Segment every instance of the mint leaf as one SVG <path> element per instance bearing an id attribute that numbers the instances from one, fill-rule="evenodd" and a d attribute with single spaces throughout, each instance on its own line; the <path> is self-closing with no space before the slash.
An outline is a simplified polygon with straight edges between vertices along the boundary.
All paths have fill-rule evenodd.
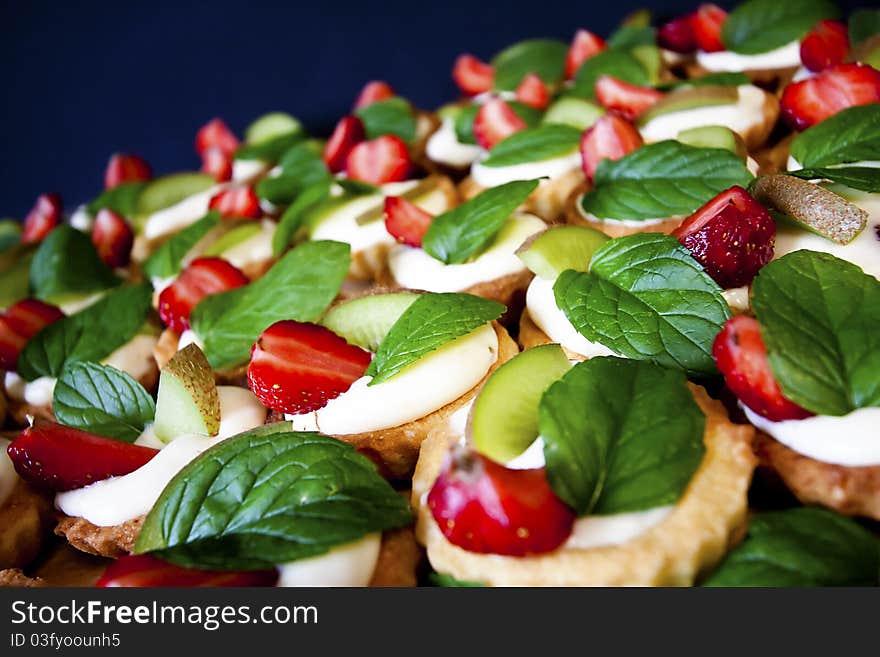
<path id="1" fill-rule="evenodd" d="M 144 273 L 151 278 L 167 278 L 177 275 L 182 269 L 182 261 L 197 243 L 220 223 L 220 215 L 216 212 L 209 212 L 206 216 L 178 232 L 158 247 L 147 259 L 142 266 Z"/>
<path id="2" fill-rule="evenodd" d="M 649 74 L 639 59 L 626 50 L 609 49 L 592 56 L 583 63 L 576 73 L 573 85 L 569 91 L 573 95 L 589 99 L 595 99 L 594 88 L 596 80 L 602 75 L 609 75 L 634 85 L 646 86 L 651 83 Z"/>
<path id="3" fill-rule="evenodd" d="M 447 264 L 463 263 L 486 247 L 495 236 L 515 210 L 526 200 L 538 185 L 538 180 L 510 182 L 496 187 L 487 189 L 475 197 L 436 217 L 432 221 L 422 240 L 422 248 L 431 256 Z"/>
<path id="4" fill-rule="evenodd" d="M 0 221 L 0 254 L 18 245 L 20 241 L 22 230 L 21 224 L 16 219 L 4 219 Z"/>
<path id="5" fill-rule="evenodd" d="M 315 433 L 289 432 L 289 423 L 275 423 L 235 436 L 210 448 L 185 467 L 165 488 L 145 521 L 134 548 L 136 553 L 152 552 L 173 563 L 190 567 L 227 570 L 259 569 L 326 553 L 330 548 L 360 539 L 368 534 L 407 525 L 412 520 L 407 502 L 377 473 L 373 463 L 344 442 Z"/>
<path id="6" fill-rule="evenodd" d="M 752 285 L 752 306 L 759 321 L 772 370 L 786 397 L 816 414 L 840 416 L 862 407 L 880 406 L 880 320 L 880 281 L 862 272 L 857 266 L 828 254 L 801 250 L 772 261 L 761 270 Z"/>
<path id="7" fill-rule="evenodd" d="M 704 586 L 724 587 L 739 586 L 762 587 L 851 586 L 877 586 L 880 567 L 880 543 L 870 532 L 851 519 L 825 509 L 815 508 L 795 508 L 790 510 L 763 512 L 751 518 L 746 539 L 731 551 L 713 574 L 704 582 Z"/>
<path id="8" fill-rule="evenodd" d="M 22 350 L 18 362 L 18 372 L 27 382 L 42 376 L 59 377 L 65 366 L 71 363 L 85 361 L 100 361 L 125 343 L 135 335 L 144 323 L 151 308 L 152 291 L 149 284 L 122 286 L 113 290 L 96 302 L 78 313 L 61 319 L 47 326 L 33 337 Z"/>
<path id="9" fill-rule="evenodd" d="M 810 168 L 877 159 L 880 152 L 880 103 L 850 107 L 842 111 L 796 135 L 791 145 L 791 155 L 802 167 Z"/>
<path id="10" fill-rule="evenodd" d="M 720 72 L 703 75 L 699 77 L 690 78 L 682 80 L 676 80 L 663 83 L 656 87 L 661 90 L 672 90 L 685 87 L 720 86 L 738 86 L 750 84 L 750 79 L 744 73 L 736 72 Z"/>
<path id="11" fill-rule="evenodd" d="M 358 109 L 355 113 L 363 123 L 367 138 L 371 139 L 384 135 L 395 135 L 405 142 L 410 143 L 414 141 L 416 136 L 416 121 L 412 107 L 409 102 L 400 97 L 393 97 L 386 100 L 375 102 Z"/>
<path id="12" fill-rule="evenodd" d="M 597 357 L 576 365 L 546 390 L 539 405 L 539 429 L 543 439 L 548 480 L 555 492 L 580 515 L 603 515 L 643 510 L 676 503 L 702 460 L 705 417 L 692 396 L 684 374 L 649 363 L 610 357 Z"/>
<path id="13" fill-rule="evenodd" d="M 848 31 L 851 43 L 854 46 L 858 45 L 873 36 L 880 34 L 880 9 L 863 9 L 855 10 L 850 16 L 848 26 Z"/>
<path id="14" fill-rule="evenodd" d="M 50 232 L 37 249 L 32 262 L 30 272 L 30 286 L 35 297 L 42 299 L 50 299 L 60 294 L 95 292 L 119 285 L 121 281 L 101 259 L 88 236 L 67 224 L 62 224 Z"/>
<path id="15" fill-rule="evenodd" d="M 430 293 L 419 296 L 403 313 L 391 328 L 379 346 L 376 353 L 365 374 L 373 377 L 368 385 L 375 385 L 389 379 L 416 361 L 451 341 L 468 334 L 489 322 L 498 318 L 506 310 L 504 305 L 494 301 L 462 293 Z"/>
<path id="16" fill-rule="evenodd" d="M 593 255 L 589 273 L 564 271 L 554 285 L 555 301 L 574 327 L 589 340 L 603 344 L 615 352 L 633 359 L 647 360 L 697 376 L 715 375 L 716 371 L 711 351 L 714 339 L 731 313 L 720 288 L 674 237 L 653 233 L 643 233 L 610 240 L 598 248 Z"/>
<path id="17" fill-rule="evenodd" d="M 305 141 L 289 149 L 280 160 L 278 165 L 282 171 L 282 175 L 294 177 L 298 179 L 300 187 L 304 188 L 320 182 L 328 181 L 332 177 L 329 170 L 323 160 L 322 149 L 319 144 L 313 141 Z"/>
<path id="18" fill-rule="evenodd" d="M 606 41 L 608 47 L 615 49 L 626 49 L 642 45 L 656 45 L 656 29 L 650 26 L 636 25 L 621 25 L 615 32 L 610 35 Z"/>
<path id="19" fill-rule="evenodd" d="M 30 295 L 30 268 L 36 248 L 35 244 L 22 244 L 18 243 L 0 254 L 0 308 L 4 308 Z"/>
<path id="20" fill-rule="evenodd" d="M 737 6 L 729 15 L 723 25 L 721 36 L 726 49 L 745 54 L 758 54 L 768 52 L 794 41 L 800 40 L 818 21 L 827 18 L 836 18 L 840 12 L 830 0 L 799 0 L 795 2 L 781 2 L 777 0 L 747 0 Z"/>
<path id="21" fill-rule="evenodd" d="M 578 148 L 582 131 L 567 125 L 555 124 L 546 124 L 533 128 L 529 128 L 513 134 L 496 145 L 490 151 L 487 159 L 481 163 L 486 166 L 495 167 L 511 166 L 522 163 L 542 161 L 575 152 Z"/>
<path id="22" fill-rule="evenodd" d="M 137 181 L 123 183 L 105 191 L 86 205 L 89 215 L 95 216 L 101 209 L 108 208 L 130 220 L 138 213 L 138 200 L 143 189 L 147 186 L 148 182 L 144 181 Z"/>
<path id="23" fill-rule="evenodd" d="M 441 587 L 452 587 L 456 588 L 463 587 L 482 587 L 486 586 L 485 584 L 478 582 L 462 580 L 457 579 L 451 575 L 435 572 L 431 572 L 428 577 L 429 582 L 434 586 Z"/>
<path id="24" fill-rule="evenodd" d="M 457 140 L 461 143 L 466 144 L 478 144 L 474 132 L 474 122 L 481 105 L 473 103 L 463 108 L 456 116 L 454 122 L 454 126 Z"/>
<path id="25" fill-rule="evenodd" d="M 246 143 L 240 146 L 236 152 L 234 158 L 240 160 L 257 160 L 269 163 L 276 163 L 287 151 L 306 138 L 305 132 L 289 132 L 255 144 L 250 144 Z"/>
<path id="26" fill-rule="evenodd" d="M 740 158 L 728 150 L 692 147 L 671 139 L 644 146 L 617 161 L 603 160 L 599 165 L 595 175 L 593 189 L 584 196 L 581 202 L 584 210 L 600 218 L 638 220 L 689 215 L 720 192 L 734 185 L 748 186 L 753 177 Z"/>
<path id="27" fill-rule="evenodd" d="M 262 277 L 246 286 L 205 297 L 192 311 L 190 319 L 192 328 L 205 344 L 205 353 L 212 367 L 219 369 L 235 366 L 247 361 L 253 344 L 266 328 L 277 321 L 288 319 L 306 322 L 316 321 L 338 293 L 349 267 L 349 244 L 329 241 L 306 242 L 287 253 Z"/>
<path id="28" fill-rule="evenodd" d="M 62 424 L 103 436 L 127 442 L 134 442 L 148 423 L 152 422 L 155 412 L 155 403 L 147 391 L 134 379 L 126 373 L 112 367 L 91 362 L 77 362 L 65 366 L 55 386 L 52 407 L 56 420 Z"/>
<path id="29" fill-rule="evenodd" d="M 880 167 L 851 167 L 833 167 L 802 169 L 788 174 L 799 178 L 808 180 L 815 179 L 825 179 L 845 185 L 851 188 L 869 192 L 880 192 Z"/>
<path id="30" fill-rule="evenodd" d="M 564 76 L 568 45 L 558 40 L 542 39 L 534 39 L 520 42 L 507 47 L 495 56 L 491 63 L 495 70 L 494 85 L 497 90 L 514 90 L 528 73 L 536 73 L 545 83 L 554 84 L 562 80 Z"/>
<path id="31" fill-rule="evenodd" d="M 327 199 L 330 193 L 330 181 L 323 181 L 314 184 L 301 191 L 293 202 L 282 215 L 273 235 L 272 246 L 274 256 L 279 257 L 289 245 L 302 225 L 309 211 Z"/>

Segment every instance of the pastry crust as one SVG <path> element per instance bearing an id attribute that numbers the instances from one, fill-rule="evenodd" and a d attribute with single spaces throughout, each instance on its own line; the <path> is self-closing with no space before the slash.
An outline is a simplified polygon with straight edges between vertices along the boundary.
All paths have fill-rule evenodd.
<path id="1" fill-rule="evenodd" d="M 537 188 L 518 210 L 536 215 L 550 224 L 563 222 L 565 213 L 566 203 L 573 190 L 584 184 L 585 180 L 582 169 L 578 167 L 566 173 L 553 179 L 542 179 Z M 468 176 L 459 183 L 459 190 L 464 200 L 469 200 L 486 189 L 475 182 L 472 177 Z"/>
<path id="2" fill-rule="evenodd" d="M 20 479 L 11 492 L 8 499 L 0 507 L 0 568 L 24 567 L 37 557 L 41 550 L 46 536 L 50 532 L 54 517 L 51 498 Z"/>
<path id="3" fill-rule="evenodd" d="M 613 238 L 640 233 L 660 233 L 669 234 L 681 225 L 683 218 L 670 218 L 658 223 L 654 222 L 643 225 L 625 223 L 618 221 L 596 221 L 585 218 L 579 209 L 581 198 L 588 188 L 584 185 L 572 191 L 566 205 L 565 223 L 572 225 L 585 226 L 600 231 Z"/>
<path id="4" fill-rule="evenodd" d="M 524 309 L 520 318 L 518 342 L 523 351 L 538 346 L 555 343 L 546 333 L 536 325 L 530 316 L 528 309 Z M 560 345 L 568 359 L 574 361 L 583 361 L 589 359 L 583 355 L 565 348 L 564 346 Z"/>
<path id="5" fill-rule="evenodd" d="M 415 587 L 417 583 L 417 571 L 422 559 L 422 551 L 415 538 L 412 526 L 384 532 L 379 553 L 373 576 L 369 584 L 370 587 Z"/>
<path id="6" fill-rule="evenodd" d="M 706 450 L 703 460 L 675 508 L 661 523 L 622 545 L 580 549 L 561 549 L 545 554 L 520 558 L 472 553 L 451 544 L 443 537 L 423 499 L 435 480 L 450 446 L 461 438 L 444 426 L 425 441 L 414 478 L 412 503 L 418 514 L 416 536 L 426 546 L 433 569 L 462 580 L 482 582 L 497 586 L 586 586 L 647 585 L 670 586 L 692 585 L 701 573 L 715 565 L 735 539 L 747 516 L 747 492 L 755 465 L 751 444 L 754 433 L 752 427 L 732 424 L 721 404 L 709 398 L 702 388 L 691 386 L 692 393 L 706 416 L 704 439 Z"/>
<path id="7" fill-rule="evenodd" d="M 28 588 L 45 586 L 45 584 L 41 579 L 28 577 L 19 568 L 0 569 L 0 587 Z"/>

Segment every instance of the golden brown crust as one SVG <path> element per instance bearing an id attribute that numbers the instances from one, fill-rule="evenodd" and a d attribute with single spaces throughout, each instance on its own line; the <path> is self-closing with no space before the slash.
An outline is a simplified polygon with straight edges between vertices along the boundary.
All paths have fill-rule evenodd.
<path id="1" fill-rule="evenodd" d="M 385 532 L 382 537 L 381 546 L 373 576 L 369 584 L 370 587 L 413 587 L 417 585 L 417 570 L 422 558 L 422 551 L 418 544 L 412 526 Z"/>
<path id="2" fill-rule="evenodd" d="M 542 179 L 537 188 L 519 209 L 519 211 L 531 213 L 552 224 L 562 222 L 564 218 L 567 201 L 573 190 L 584 184 L 585 180 L 582 169 L 578 167 L 562 175 L 552 179 Z M 459 190 L 463 199 L 467 200 L 472 198 L 486 189 L 475 182 L 472 177 L 468 176 L 459 183 Z"/>
<path id="3" fill-rule="evenodd" d="M 50 531 L 54 519 L 51 496 L 32 487 L 24 481 L 18 481 L 6 501 L 0 507 L 0 568 L 24 567 L 39 555 L 45 540 Z"/>
<path id="4" fill-rule="evenodd" d="M 798 453 L 759 430 L 755 443 L 755 450 L 760 462 L 775 471 L 794 495 L 804 504 L 816 504 L 828 507 L 842 514 L 868 517 L 880 521 L 880 466 L 851 467 L 832 464 L 816 460 Z"/>
<path id="5" fill-rule="evenodd" d="M 773 145 L 769 145 L 765 148 L 757 151 L 752 156 L 759 165 L 758 171 L 759 175 L 768 175 L 787 171 L 791 145 L 794 135 L 789 135 Z"/>
<path id="6" fill-rule="evenodd" d="M 615 221 L 598 221 L 585 218 L 580 210 L 580 199 L 586 191 L 585 185 L 576 189 L 571 193 L 566 206 L 565 218 L 566 224 L 584 226 L 598 230 L 613 238 L 640 233 L 660 233 L 669 234 L 681 225 L 683 218 L 670 218 L 658 223 L 647 223 L 643 225 L 633 225 Z"/>
<path id="7" fill-rule="evenodd" d="M 71 546 L 87 553 L 103 557 L 118 558 L 131 552 L 138 534 L 144 521 L 145 517 L 141 516 L 118 525 L 108 526 L 97 526 L 83 518 L 78 517 L 62 516 L 55 529 L 56 534 L 65 538 Z"/>
<path id="8" fill-rule="evenodd" d="M 42 587 L 46 585 L 41 579 L 28 577 L 20 569 L 14 568 L 0 570 L 0 587 L 28 588 L 35 587 Z"/>
<path id="9" fill-rule="evenodd" d="M 518 343 L 523 351 L 535 347 L 548 344 L 553 344 L 553 342 L 547 334 L 534 323 L 527 309 L 522 312 L 520 320 L 518 339 Z M 561 345 L 560 346 L 569 360 L 576 361 L 582 361 L 587 359 L 584 355 L 570 350 Z"/>

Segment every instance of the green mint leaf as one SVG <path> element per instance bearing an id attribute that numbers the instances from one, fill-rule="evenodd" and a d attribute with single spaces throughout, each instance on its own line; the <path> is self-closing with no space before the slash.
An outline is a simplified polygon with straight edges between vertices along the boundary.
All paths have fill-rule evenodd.
<path id="1" fill-rule="evenodd" d="M 663 83 L 657 86 L 658 89 L 666 91 L 687 87 L 718 86 L 738 86 L 750 84 L 750 79 L 744 73 L 736 72 L 720 72 L 705 75 L 698 77 L 672 81 Z"/>
<path id="2" fill-rule="evenodd" d="M 877 586 L 880 567 L 880 543 L 870 532 L 851 519 L 825 509 L 807 507 L 760 513 L 751 518 L 746 539 L 732 550 L 703 585 L 718 587 L 746 586 L 752 587 L 863 586 Z"/>
<path id="3" fill-rule="evenodd" d="M 569 270 L 562 273 L 554 286 L 556 303 L 577 330 L 589 340 L 603 344 L 616 353 L 634 359 L 651 361 L 698 377 L 714 375 L 716 371 L 711 351 L 714 339 L 731 313 L 720 288 L 674 237 L 659 234 L 643 233 L 611 240 L 595 250 L 588 273 Z"/>
<path id="4" fill-rule="evenodd" d="M 367 138 L 371 139 L 385 135 L 393 135 L 408 143 L 414 142 L 416 135 L 416 121 L 413 109 L 409 102 L 400 97 L 393 97 L 386 100 L 375 102 L 358 109 L 355 113 L 363 123 Z"/>
<path id="5" fill-rule="evenodd" d="M 573 95 L 589 99 L 595 99 L 594 87 L 596 80 L 602 75 L 609 75 L 634 85 L 646 86 L 652 83 L 648 72 L 640 60 L 630 52 L 625 50 L 609 49 L 592 56 L 583 63 L 576 73 L 573 85 L 568 92 Z"/>
<path id="6" fill-rule="evenodd" d="M 495 167 L 509 166 L 523 163 L 541 161 L 576 152 L 578 148 L 582 131 L 567 125 L 555 124 L 546 124 L 534 128 L 530 128 L 517 132 L 500 142 L 490 150 L 487 158 L 481 163 L 486 166 Z"/>
<path id="7" fill-rule="evenodd" d="M 412 520 L 408 504 L 377 472 L 373 463 L 344 442 L 315 433 L 289 432 L 289 423 L 275 423 L 235 436 L 210 448 L 185 467 L 165 488 L 145 521 L 134 548 L 136 553 L 152 552 L 173 563 L 189 567 L 228 570 L 265 568 L 326 553 L 330 548 L 360 539 L 367 534 L 405 526 Z"/>
<path id="8" fill-rule="evenodd" d="M 419 296 L 403 313 L 393 325 L 379 346 L 366 374 L 373 377 L 368 385 L 375 385 L 389 379 L 416 361 L 451 341 L 468 334 L 501 316 L 505 310 L 504 305 L 494 301 L 462 293 L 430 293 Z"/>
<path id="9" fill-rule="evenodd" d="M 753 178 L 743 162 L 737 155 L 727 150 L 688 146 L 672 139 L 643 146 L 617 161 L 603 160 L 599 165 L 595 175 L 593 189 L 583 196 L 581 203 L 585 211 L 604 219 L 639 220 L 689 215 L 720 192 L 734 185 L 747 187 Z"/>
<path id="10" fill-rule="evenodd" d="M 175 234 L 161 245 L 147 258 L 142 267 L 145 274 L 151 278 L 168 278 L 179 274 L 182 269 L 182 262 L 185 257 L 196 245 L 203 238 L 220 223 L 220 215 L 216 212 L 209 212 L 206 216 Z"/>
<path id="11" fill-rule="evenodd" d="M 141 193 L 148 183 L 144 181 L 137 181 L 123 183 L 105 191 L 86 205 L 89 215 L 95 216 L 101 209 L 108 208 L 130 220 L 138 213 L 138 199 Z"/>
<path id="12" fill-rule="evenodd" d="M 30 295 L 30 269 L 37 244 L 16 244 L 0 254 L 0 308 L 4 308 Z"/>
<path id="13" fill-rule="evenodd" d="M 880 192 L 880 168 L 876 167 L 832 167 L 804 169 L 788 173 L 790 175 L 807 180 L 818 179 L 825 179 L 856 189 L 868 192 Z"/>
<path id="14" fill-rule="evenodd" d="M 431 572 L 428 577 L 429 582 L 434 586 L 439 587 L 451 587 L 455 588 L 464 587 L 468 588 L 475 587 L 482 587 L 486 586 L 485 584 L 478 582 L 462 580 L 457 579 L 451 575 L 435 572 Z"/>
<path id="15" fill-rule="evenodd" d="M 848 26 L 849 37 L 852 45 L 856 46 L 873 36 L 880 34 L 880 9 L 867 9 L 863 8 L 855 11 L 850 15 Z"/>
<path id="16" fill-rule="evenodd" d="M 323 160 L 321 144 L 311 140 L 296 145 L 287 151 L 278 163 L 283 175 L 296 177 L 299 181 L 300 187 L 304 188 L 320 182 L 328 181 L 332 177 L 329 170 Z"/>
<path id="17" fill-rule="evenodd" d="M 747 0 L 737 6 L 730 14 L 724 23 L 721 34 L 723 43 L 728 50 L 744 54 L 758 54 L 768 52 L 794 41 L 800 40 L 818 21 L 827 18 L 836 18 L 840 12 L 830 0 L 799 0 L 795 2 L 781 2 L 777 0 Z"/>
<path id="18" fill-rule="evenodd" d="M 423 238 L 422 247 L 431 256 L 447 264 L 463 263 L 486 247 L 497 234 L 511 215 L 529 196 L 537 188 L 538 180 L 510 182 L 484 191 L 475 197 L 434 218 Z"/>
<path id="19" fill-rule="evenodd" d="M 377 186 L 359 180 L 342 178 L 334 181 L 336 185 L 342 189 L 349 197 L 363 196 L 381 193 L 381 188 Z"/>
<path id="20" fill-rule="evenodd" d="M 148 423 L 152 422 L 155 412 L 155 403 L 147 391 L 134 379 L 126 373 L 112 367 L 91 362 L 76 362 L 65 366 L 55 386 L 52 409 L 56 419 L 59 423 L 99 435 L 127 442 L 134 442 Z"/>
<path id="21" fill-rule="evenodd" d="M 864 273 L 855 265 L 824 253 L 800 250 L 773 261 L 761 270 L 752 285 L 752 306 L 759 321 L 772 370 L 785 396 L 816 414 L 840 416 L 862 407 L 880 406 L 880 331 L 880 281 Z"/>
<path id="22" fill-rule="evenodd" d="M 568 45 L 561 41 L 546 39 L 534 39 L 520 42 L 512 45 L 499 52 L 491 61 L 495 71 L 494 85 L 497 90 L 514 90 L 528 73 L 536 73 L 546 84 L 554 84 L 561 81 L 564 76 Z"/>
<path id="23" fill-rule="evenodd" d="M 478 144 L 474 132 L 474 122 L 481 105 L 473 103 L 462 109 L 456 116 L 454 122 L 454 126 L 457 140 L 461 143 L 466 144 Z"/>
<path id="24" fill-rule="evenodd" d="M 119 285 L 121 281 L 107 265 L 102 261 L 89 236 L 66 224 L 62 224 L 50 232 L 37 249 L 33 259 L 30 271 L 30 284 L 34 296 L 41 299 L 50 299 L 62 294 L 95 292 Z"/>
<path id="25" fill-rule="evenodd" d="M 880 151 L 880 103 L 850 107 L 842 111 L 796 135 L 791 145 L 791 155 L 802 167 L 811 168 L 878 159 Z"/>
<path id="26" fill-rule="evenodd" d="M 193 329 L 205 344 L 205 353 L 212 367 L 221 369 L 238 365 L 248 361 L 251 348 L 261 333 L 273 323 L 285 319 L 309 322 L 317 320 L 338 293 L 350 265 L 349 245 L 330 241 L 306 242 L 284 255 L 264 276 L 245 286 L 206 297 L 192 311 L 190 320 Z"/>
<path id="27" fill-rule="evenodd" d="M 47 326 L 33 337 L 22 350 L 18 362 L 18 373 L 29 382 L 41 376 L 59 377 L 66 365 L 76 362 L 101 360 L 131 339 L 143 325 L 151 308 L 152 291 L 149 284 L 123 285 L 111 291 L 93 304 L 73 315 L 61 319 Z"/>
<path id="28" fill-rule="evenodd" d="M 642 45 L 656 45 L 656 29 L 650 26 L 638 25 L 621 25 L 615 32 L 610 35 L 606 41 L 608 47 L 614 49 L 627 49 Z"/>
<path id="29" fill-rule="evenodd" d="M 18 245 L 20 241 L 22 230 L 21 224 L 16 219 L 6 219 L 0 220 L 0 254 Z"/>
<path id="30" fill-rule="evenodd" d="M 287 248 L 304 222 L 308 212 L 329 198 L 331 183 L 327 181 L 322 181 L 314 184 L 302 190 L 281 217 L 273 235 L 272 246 L 274 256 L 279 257 Z"/>
<path id="31" fill-rule="evenodd" d="M 257 160 L 273 164 L 279 161 L 286 152 L 306 138 L 306 134 L 302 132 L 289 132 L 255 144 L 244 143 L 239 147 L 234 156 L 236 160 Z"/>
<path id="32" fill-rule="evenodd" d="M 643 510 L 676 503 L 703 458 L 704 415 L 692 396 L 684 374 L 649 363 L 610 357 L 597 357 L 576 365 L 546 390 L 539 405 L 539 429 L 543 438 L 548 480 L 555 492 L 580 515 L 603 515 Z"/>

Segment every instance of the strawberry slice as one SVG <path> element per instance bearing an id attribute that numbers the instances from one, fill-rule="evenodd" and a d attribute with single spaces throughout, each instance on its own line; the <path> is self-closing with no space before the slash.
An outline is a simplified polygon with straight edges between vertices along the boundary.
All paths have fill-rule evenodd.
<path id="1" fill-rule="evenodd" d="M 102 260 L 109 266 L 114 268 L 127 266 L 130 262 L 134 236 L 133 230 L 123 217 L 108 208 L 104 208 L 97 213 L 93 226 L 91 238 Z"/>
<path id="2" fill-rule="evenodd" d="M 377 102 L 389 99 L 396 95 L 395 90 L 386 82 L 378 80 L 374 80 L 369 82 L 363 87 L 356 100 L 353 109 L 355 110 Z"/>
<path id="3" fill-rule="evenodd" d="M 247 285 L 249 280 L 240 270 L 222 258 L 212 257 L 204 257 L 196 259 L 186 267 L 170 286 L 166 287 L 160 294 L 158 301 L 158 312 L 164 324 L 176 332 L 181 333 L 189 328 L 189 315 L 193 308 L 206 296 Z"/>
<path id="4" fill-rule="evenodd" d="M 202 164 L 201 171 L 210 175 L 218 182 L 225 182 L 231 180 L 233 171 L 233 157 L 218 146 L 210 146 L 202 154 Z"/>
<path id="5" fill-rule="evenodd" d="M 673 233 L 718 284 L 726 289 L 748 285 L 761 268 L 771 260 L 774 254 L 776 226 L 768 211 L 741 187 L 734 186 L 713 198 L 682 223 Z"/>
<path id="6" fill-rule="evenodd" d="M 542 110 L 548 105 L 550 95 L 547 87 L 539 76 L 533 73 L 529 73 L 523 79 L 515 90 L 516 98 L 519 102 L 528 105 L 537 109 Z"/>
<path id="7" fill-rule="evenodd" d="M 462 54 L 455 61 L 452 73 L 453 80 L 463 93 L 471 96 L 490 91 L 494 83 L 494 67 L 469 54 Z"/>
<path id="8" fill-rule="evenodd" d="M 843 63 L 849 53 L 850 45 L 847 26 L 839 21 L 829 20 L 820 20 L 800 43 L 800 57 L 803 64 L 808 70 L 815 72 L 821 71 L 831 66 Z"/>
<path id="9" fill-rule="evenodd" d="M 684 16 L 674 19 L 660 26 L 657 32 L 657 42 L 660 47 L 670 51 L 682 54 L 688 54 L 694 52 L 697 48 L 697 44 L 696 35 L 694 29 L 694 14 L 689 14 Z"/>
<path id="10" fill-rule="evenodd" d="M 33 207 L 25 218 L 21 238 L 22 243 L 33 243 L 42 241 L 61 221 L 62 207 L 62 200 L 59 193 L 48 193 L 39 195 Z"/>
<path id="11" fill-rule="evenodd" d="M 499 98 L 493 98 L 481 106 L 476 115 L 474 122 L 474 134 L 479 145 L 488 150 L 501 141 L 513 134 L 527 127 L 526 123 L 518 116 L 505 101 Z"/>
<path id="12" fill-rule="evenodd" d="M 721 37 L 722 28 L 728 16 L 727 11 L 714 4 L 706 3 L 699 6 L 697 10 L 691 16 L 691 23 L 697 45 L 703 52 L 716 52 L 726 50 Z"/>
<path id="13" fill-rule="evenodd" d="M 423 236 L 430 226 L 434 216 L 402 197 L 389 196 L 385 198 L 384 213 L 386 230 L 399 242 L 416 248 L 421 246 Z"/>
<path id="14" fill-rule="evenodd" d="M 746 315 L 739 315 L 727 320 L 713 344 L 713 356 L 718 368 L 723 375 L 728 388 L 751 410 L 773 421 L 804 419 L 813 415 L 784 396 L 772 372 L 758 321 Z"/>
<path id="15" fill-rule="evenodd" d="M 627 120 L 613 113 L 609 113 L 599 118 L 593 126 L 584 132 L 580 144 L 584 172 L 588 180 L 592 180 L 600 162 L 604 159 L 617 160 L 640 147 L 643 143 L 642 137 L 636 128 Z"/>
<path id="16" fill-rule="evenodd" d="M 33 298 L 21 300 L 10 306 L 0 315 L 0 370 L 11 371 L 16 370 L 19 353 L 33 336 L 45 327 L 64 316 L 63 312 L 55 306 Z"/>
<path id="17" fill-rule="evenodd" d="M 783 118 L 795 129 L 803 130 L 824 120 L 845 109 L 854 106 L 880 102 L 880 72 L 868 65 L 856 63 L 847 63 L 830 67 L 810 78 L 787 85 L 783 92 L 780 103 Z"/>
<path id="18" fill-rule="evenodd" d="M 262 215 L 258 197 L 251 187 L 243 185 L 232 185 L 215 194 L 209 201 L 209 209 L 218 211 L 224 219 L 259 219 Z"/>
<path id="19" fill-rule="evenodd" d="M 239 146 L 239 140 L 229 128 L 223 120 L 219 118 L 214 118 L 199 129 L 196 136 L 195 147 L 197 153 L 202 156 L 207 149 L 211 147 L 218 147 L 226 154 L 232 156 Z"/>
<path id="20" fill-rule="evenodd" d="M 111 562 L 95 585 L 99 587 L 231 587 L 254 586 L 272 586 L 277 582 L 278 574 L 276 569 L 253 571 L 211 571 L 182 567 L 159 559 L 149 554 L 127 555 Z"/>
<path id="21" fill-rule="evenodd" d="M 628 119 L 633 120 L 655 104 L 663 97 L 663 93 L 652 88 L 634 85 L 608 75 L 601 75 L 595 82 L 594 90 L 598 101 L 606 108 L 616 112 Z"/>
<path id="22" fill-rule="evenodd" d="M 84 487 L 92 483 L 114 476 L 125 475 L 141 467 L 152 459 L 159 450 L 99 436 L 83 431 L 51 422 L 43 422 L 27 428 L 8 446 L 7 453 L 17 472 L 26 481 L 47 487 L 55 491 L 65 491 Z"/>
<path id="23" fill-rule="evenodd" d="M 573 79 L 583 62 L 607 48 L 607 45 L 603 39 L 597 35 L 585 29 L 578 29 L 574 36 L 568 51 L 566 59 L 566 79 Z"/>
<path id="24" fill-rule="evenodd" d="M 354 146 L 364 141 L 366 137 L 365 131 L 362 121 L 356 116 L 350 115 L 342 118 L 337 124 L 325 147 L 323 154 L 323 160 L 332 173 L 337 173 L 345 169 L 348 156 Z"/>
<path id="25" fill-rule="evenodd" d="M 300 414 L 317 410 L 349 389 L 354 382 L 363 376 L 371 360 L 370 353 L 349 343 L 328 329 L 319 325 L 284 319 L 272 325 L 263 332 L 252 349 L 247 375 L 250 388 L 265 406 L 278 412 Z"/>
<path id="26" fill-rule="evenodd" d="M 406 144 L 398 137 L 391 135 L 386 135 L 357 144 L 350 151 L 346 160 L 346 167 L 347 173 L 350 178 L 376 185 L 405 180 L 411 171 L 411 160 Z"/>
<path id="27" fill-rule="evenodd" d="M 142 157 L 132 154 L 116 153 L 111 156 L 106 169 L 104 179 L 105 189 L 110 189 L 127 182 L 146 181 L 152 179 L 152 171 L 150 166 Z"/>

